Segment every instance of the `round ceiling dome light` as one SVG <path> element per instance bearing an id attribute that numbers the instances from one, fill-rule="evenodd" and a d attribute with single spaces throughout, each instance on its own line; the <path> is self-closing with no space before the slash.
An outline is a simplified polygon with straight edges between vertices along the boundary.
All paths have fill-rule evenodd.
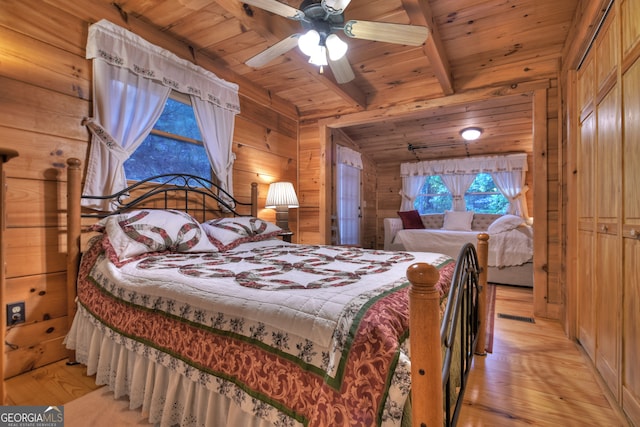
<path id="1" fill-rule="evenodd" d="M 464 139 L 468 141 L 475 140 L 479 138 L 482 133 L 482 129 L 481 129 L 477 127 L 470 127 L 462 130 L 460 133 L 463 138 Z"/>

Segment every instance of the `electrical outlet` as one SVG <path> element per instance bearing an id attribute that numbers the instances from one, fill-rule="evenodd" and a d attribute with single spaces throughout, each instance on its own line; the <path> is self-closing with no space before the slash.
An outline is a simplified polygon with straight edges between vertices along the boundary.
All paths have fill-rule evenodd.
<path id="1" fill-rule="evenodd" d="M 7 326 L 11 326 L 17 324 L 25 322 L 26 318 L 25 306 L 25 302 L 17 302 L 13 303 L 7 304 Z"/>

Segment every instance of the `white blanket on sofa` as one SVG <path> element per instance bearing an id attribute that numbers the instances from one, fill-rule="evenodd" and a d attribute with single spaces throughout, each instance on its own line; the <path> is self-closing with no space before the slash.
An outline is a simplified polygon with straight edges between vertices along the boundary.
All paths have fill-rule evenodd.
<path id="1" fill-rule="evenodd" d="M 456 258 L 462 246 L 466 243 L 477 244 L 478 231 L 455 231 L 440 229 L 404 229 L 398 231 L 393 242 L 402 244 L 407 251 L 431 252 L 442 253 Z M 504 267 L 520 265 L 530 261 L 533 256 L 533 228 L 526 226 L 521 226 L 511 230 L 494 234 L 490 234 L 489 247 L 488 265 L 494 267 Z"/>

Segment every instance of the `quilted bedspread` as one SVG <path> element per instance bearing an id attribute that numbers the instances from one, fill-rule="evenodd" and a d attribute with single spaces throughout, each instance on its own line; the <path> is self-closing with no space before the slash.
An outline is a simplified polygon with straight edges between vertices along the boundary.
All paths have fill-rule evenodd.
<path id="1" fill-rule="evenodd" d="M 95 240 L 83 257 L 78 282 L 79 310 L 93 315 L 95 324 L 137 353 L 162 354 L 156 361 L 170 368 L 179 360 L 190 367 L 185 374 L 209 389 L 230 397 L 245 410 L 279 425 L 399 425 L 404 404 L 410 389 L 410 368 L 408 356 L 408 283 L 405 277 L 406 267 L 417 261 L 429 262 L 439 268 L 441 294 L 446 295 L 455 264 L 448 256 L 430 253 L 389 252 L 342 247 L 297 245 L 275 240 L 247 243 L 225 252 L 147 254 L 122 264 L 115 258 L 105 235 Z"/>

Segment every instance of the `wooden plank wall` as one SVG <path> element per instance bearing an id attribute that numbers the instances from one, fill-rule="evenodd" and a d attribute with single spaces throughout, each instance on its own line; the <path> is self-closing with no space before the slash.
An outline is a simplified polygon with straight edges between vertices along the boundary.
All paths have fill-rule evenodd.
<path id="1" fill-rule="evenodd" d="M 90 137 L 80 121 L 91 113 L 91 64 L 84 57 L 88 25 L 103 17 L 126 27 L 115 8 L 96 4 L 96 10 L 68 11 L 58 9 L 56 3 L 6 0 L 2 2 L 0 17 L 0 145 L 20 151 L 20 156 L 7 165 L 7 279 L 6 302 L 26 301 L 27 322 L 8 330 L 7 337 L 5 378 L 66 357 L 62 342 L 67 330 L 65 281 L 66 277 L 66 159 L 73 156 L 85 161 Z M 234 170 L 234 190 L 237 196 L 248 201 L 251 181 L 259 182 L 259 204 L 263 207 L 269 183 L 278 180 L 291 181 L 298 188 L 298 122 L 293 106 L 268 104 L 269 96 L 241 81 L 240 88 L 242 112 L 236 119 L 233 150 L 237 157 Z M 144 36 L 151 42 L 172 50 L 184 58 L 189 52 L 188 46 L 168 45 L 162 35 L 153 40 L 153 29 L 147 29 Z M 274 210 L 260 209 L 259 216 L 270 221 L 275 219 Z M 291 210 L 291 230 L 298 230 L 297 211 Z M 135 28 L 145 28 L 138 21 Z M 129 17 L 129 25 L 135 18 Z"/>
<path id="2" fill-rule="evenodd" d="M 537 291 L 536 315 L 555 319 L 559 319 L 564 307 L 562 241 L 562 231 L 561 157 L 558 108 L 559 103 L 557 78 L 550 79 L 547 89 L 539 89 L 545 98 L 542 115 L 543 124 L 537 150 L 537 163 L 532 152 L 529 159 L 529 171 L 525 180 L 530 188 L 527 197 L 529 212 L 531 216 L 537 207 L 541 218 L 533 224 L 546 231 L 538 236 L 544 250 L 536 265 Z M 307 203 L 300 213 L 300 222 L 305 225 L 300 234 L 303 243 L 326 243 L 330 241 L 325 229 L 329 227 L 329 222 L 323 223 L 323 218 L 330 219 L 331 211 L 321 203 L 325 190 L 323 186 L 322 165 L 330 170 L 330 164 L 324 156 L 328 142 L 323 139 L 325 123 L 310 122 L 301 124 L 300 135 L 300 174 L 301 190 L 306 200 L 314 200 L 313 204 Z M 402 187 L 402 182 L 399 176 L 400 164 L 396 162 L 392 163 L 379 162 L 375 164 L 376 173 L 376 220 L 367 224 L 364 235 L 375 236 L 376 248 L 383 248 L 383 221 L 385 217 L 395 216 L 400 204 L 399 192 Z M 540 168 L 545 172 L 534 177 L 534 172 Z M 385 116 L 385 111 L 379 111 L 380 116 Z M 349 121 L 348 115 L 340 118 Z M 537 192 L 536 185 L 541 188 Z"/>

